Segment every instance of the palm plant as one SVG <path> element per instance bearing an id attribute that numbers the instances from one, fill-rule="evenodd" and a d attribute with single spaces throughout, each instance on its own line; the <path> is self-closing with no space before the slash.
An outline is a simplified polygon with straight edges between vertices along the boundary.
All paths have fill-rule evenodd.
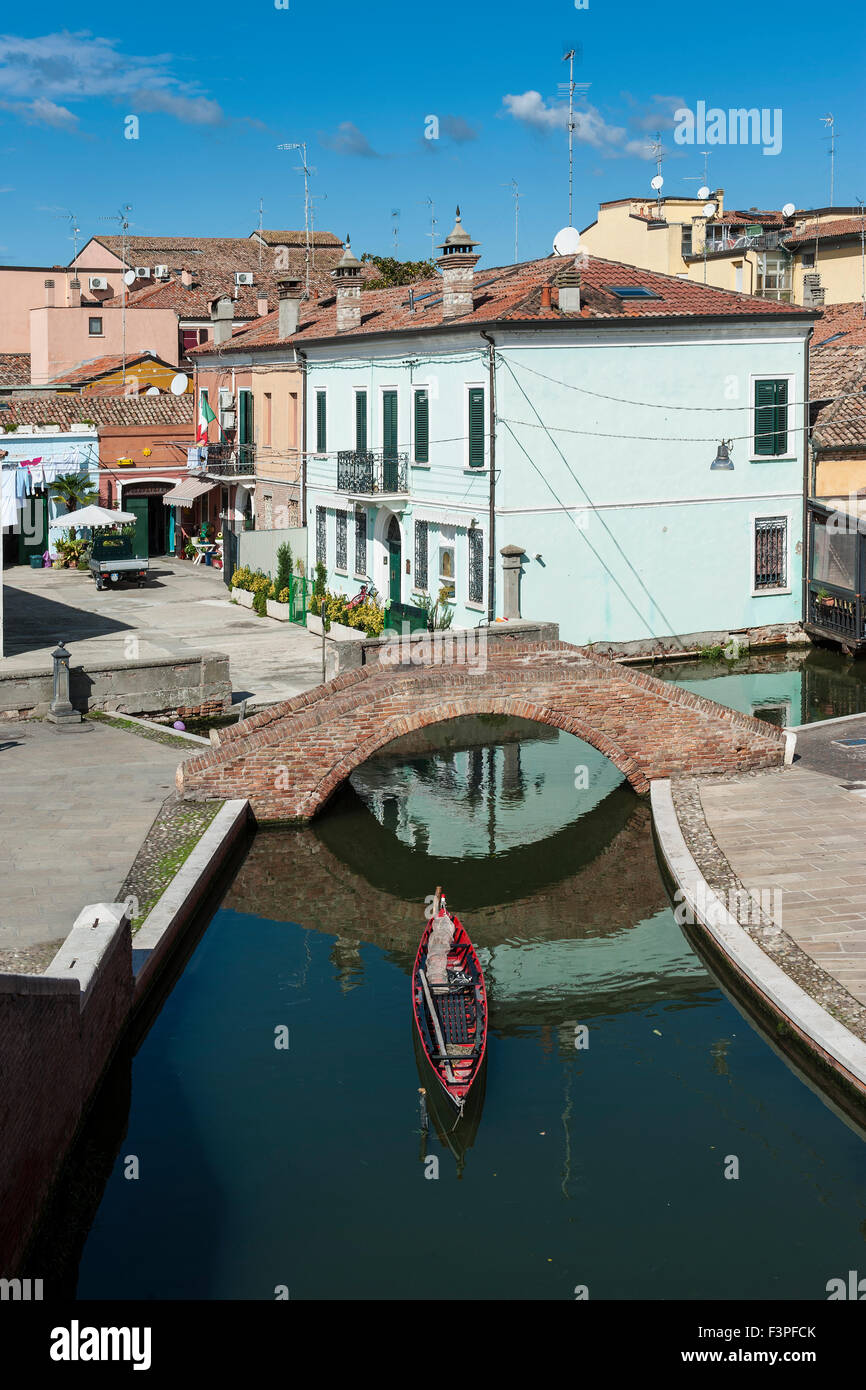
<path id="1" fill-rule="evenodd" d="M 65 505 L 67 511 L 73 511 L 96 502 L 98 494 L 91 481 L 88 473 L 69 473 L 57 477 L 50 487 L 51 496 Z M 75 539 L 75 527 L 69 527 L 70 539 Z"/>

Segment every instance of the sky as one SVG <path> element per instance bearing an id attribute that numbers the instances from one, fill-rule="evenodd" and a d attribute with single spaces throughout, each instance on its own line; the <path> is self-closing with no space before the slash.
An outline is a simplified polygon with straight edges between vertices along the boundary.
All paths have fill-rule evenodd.
<path id="1" fill-rule="evenodd" d="M 697 195 L 709 149 L 707 184 L 724 188 L 727 207 L 825 206 L 830 200 L 829 113 L 836 120 L 835 204 L 853 205 L 866 194 L 863 86 L 866 22 L 860 1 L 841 0 L 823 12 L 810 0 L 789 0 L 784 6 L 656 5 L 630 0 L 540 0 L 416 5 L 400 0 L 260 0 L 123 7 L 97 0 L 78 12 L 88 27 L 70 21 L 70 9 L 53 3 L 7 11 L 0 40 L 0 264 L 66 264 L 73 258 L 72 225 L 83 245 L 91 235 L 115 232 L 124 206 L 134 235 L 247 236 L 258 224 L 261 199 L 265 228 L 304 227 L 304 195 L 300 153 L 278 145 L 306 141 L 314 226 L 351 238 L 354 251 L 416 259 L 431 254 L 431 212 L 436 243 L 450 231 L 458 202 L 484 263 L 495 266 L 515 259 L 515 182 L 519 196 L 519 259 L 548 254 L 555 233 L 569 222 L 566 50 L 575 48 L 574 224 L 581 229 L 594 220 L 600 200 L 652 195 L 655 132 L 662 135 L 664 192 Z M 681 110 L 695 111 L 701 101 L 710 109 L 755 108 L 766 113 L 764 143 L 689 143 Z"/>

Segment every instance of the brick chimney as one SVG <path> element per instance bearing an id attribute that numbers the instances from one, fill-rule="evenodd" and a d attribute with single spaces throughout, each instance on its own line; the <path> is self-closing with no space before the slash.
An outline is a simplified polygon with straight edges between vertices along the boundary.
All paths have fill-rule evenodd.
<path id="1" fill-rule="evenodd" d="M 350 239 L 347 234 L 344 252 L 339 262 L 331 272 L 336 292 L 337 331 L 342 332 L 360 329 L 362 315 L 361 304 L 361 264 L 351 250 Z"/>
<path id="2" fill-rule="evenodd" d="M 233 303 L 231 298 L 225 294 L 211 301 L 210 306 L 210 316 L 213 324 L 212 333 L 212 341 L 214 345 L 219 345 L 229 340 L 232 333 Z"/>
<path id="3" fill-rule="evenodd" d="M 192 272 L 188 269 L 182 267 L 180 274 L 181 283 L 184 287 L 189 288 L 192 286 L 193 280 Z"/>
<path id="4" fill-rule="evenodd" d="M 581 309 L 581 296 L 580 292 L 581 276 L 576 258 L 572 265 L 559 271 L 557 275 L 558 295 L 558 306 L 561 313 L 579 314 Z"/>
<path id="5" fill-rule="evenodd" d="M 268 301 L 267 296 L 264 290 L 259 290 L 257 294 L 257 314 L 260 318 L 266 316 L 268 312 Z"/>
<path id="6" fill-rule="evenodd" d="M 279 300 L 278 305 L 278 334 L 280 341 L 295 335 L 298 327 L 300 307 L 303 290 L 303 282 L 299 279 L 292 279 L 286 278 L 277 282 Z"/>
<path id="7" fill-rule="evenodd" d="M 70 282 L 70 306 L 78 308 L 81 306 L 81 283 L 76 276 Z"/>
<path id="8" fill-rule="evenodd" d="M 459 205 L 456 211 L 456 221 L 452 232 L 440 246 L 441 254 L 435 263 L 443 275 L 442 320 L 454 319 L 472 311 L 474 306 L 473 291 L 473 270 L 480 258 L 473 250 L 479 243 L 474 242 L 462 226 Z"/>

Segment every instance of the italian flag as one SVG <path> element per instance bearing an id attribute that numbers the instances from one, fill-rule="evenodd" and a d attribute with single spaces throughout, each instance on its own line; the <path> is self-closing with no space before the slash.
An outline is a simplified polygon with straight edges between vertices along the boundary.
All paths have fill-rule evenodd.
<path id="1" fill-rule="evenodd" d="M 196 443 L 200 445 L 206 445 L 208 441 L 208 426 L 216 417 L 210 407 L 206 398 L 203 394 L 200 398 L 199 420 L 196 438 Z"/>

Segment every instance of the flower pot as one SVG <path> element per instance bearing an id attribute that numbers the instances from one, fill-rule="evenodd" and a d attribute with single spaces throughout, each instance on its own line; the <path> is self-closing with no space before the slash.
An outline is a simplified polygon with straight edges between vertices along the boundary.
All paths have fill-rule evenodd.
<path id="1" fill-rule="evenodd" d="M 266 610 L 267 616 L 281 622 L 286 622 L 291 621 L 291 605 L 286 603 L 281 603 L 275 600 L 268 599 L 266 602 Z"/>
<path id="2" fill-rule="evenodd" d="M 253 596 L 252 592 L 236 587 L 232 589 L 232 595 L 238 603 L 245 608 L 252 609 L 253 605 Z"/>

